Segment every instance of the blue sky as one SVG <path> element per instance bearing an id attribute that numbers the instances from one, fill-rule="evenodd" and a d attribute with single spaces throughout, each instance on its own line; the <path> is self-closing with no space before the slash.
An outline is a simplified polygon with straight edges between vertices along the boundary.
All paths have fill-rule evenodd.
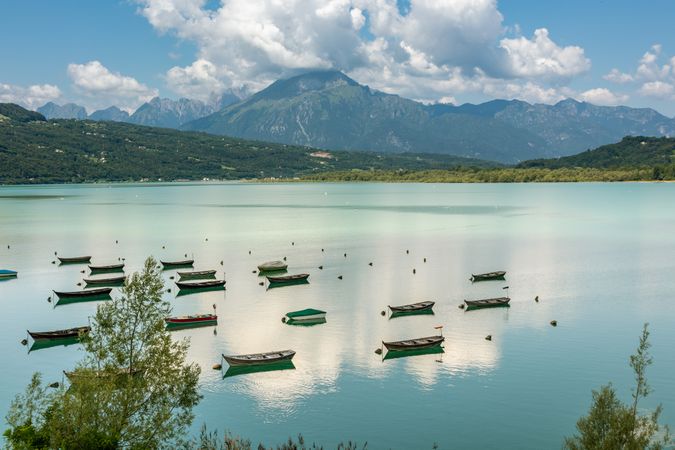
<path id="1" fill-rule="evenodd" d="M 182 96 L 206 100 L 227 89 L 258 90 L 275 79 L 308 70 L 332 68 L 341 69 L 360 82 L 385 91 L 428 102 L 478 102 L 496 98 L 519 98 L 532 102 L 553 103 L 567 96 L 600 104 L 652 107 L 671 117 L 675 115 L 675 9 L 673 0 L 631 1 L 570 0 L 563 2 L 470 0 L 288 0 L 283 8 L 268 0 L 193 1 L 185 0 L 100 0 L 95 2 L 10 0 L 0 6 L 0 24 L 6 43 L 0 47 L 0 101 L 15 101 L 34 108 L 51 99 L 59 103 L 74 101 L 92 110 L 116 104 L 130 111 L 154 95 L 176 98 Z"/>

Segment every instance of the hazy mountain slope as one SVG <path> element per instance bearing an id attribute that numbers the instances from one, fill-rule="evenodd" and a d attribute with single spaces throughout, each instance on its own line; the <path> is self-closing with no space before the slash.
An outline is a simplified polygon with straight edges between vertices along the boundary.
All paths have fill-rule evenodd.
<path id="1" fill-rule="evenodd" d="M 328 71 L 311 73 L 285 80 L 280 80 L 246 100 L 211 115 L 187 124 L 182 128 L 241 137 L 304 145 L 330 149 L 365 150 L 388 152 L 409 152 L 440 153 L 512 162 L 542 155 L 533 150 L 546 145 L 544 141 L 526 130 L 519 130 L 493 119 L 461 114 L 435 114 L 433 109 L 414 101 L 372 90 L 355 82 L 340 72 Z"/>
<path id="2" fill-rule="evenodd" d="M 68 103 L 63 105 L 59 105 L 53 102 L 49 102 L 36 110 L 48 119 L 87 119 L 87 114 L 85 108 L 79 105 L 72 103 Z"/>
<path id="3" fill-rule="evenodd" d="M 89 120 L 104 121 L 110 121 L 127 122 L 130 116 L 129 116 L 128 112 L 121 110 L 115 106 L 110 107 L 102 110 L 98 110 L 89 115 Z"/>

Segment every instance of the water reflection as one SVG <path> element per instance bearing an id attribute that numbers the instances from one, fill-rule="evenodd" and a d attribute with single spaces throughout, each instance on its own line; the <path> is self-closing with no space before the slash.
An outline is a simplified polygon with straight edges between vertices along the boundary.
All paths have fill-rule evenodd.
<path id="1" fill-rule="evenodd" d="M 440 346 L 434 347 L 414 350 L 394 351 L 388 351 L 382 359 L 383 361 L 400 358 L 404 358 L 414 356 L 442 354 L 444 354 L 444 348 Z M 439 362 L 443 362 L 440 359 Z"/>
<path id="2" fill-rule="evenodd" d="M 271 364 L 248 366 L 231 366 L 224 372 L 223 379 L 236 376 L 257 373 L 287 370 L 294 370 L 295 366 L 292 361 L 282 361 L 277 363 Z"/>

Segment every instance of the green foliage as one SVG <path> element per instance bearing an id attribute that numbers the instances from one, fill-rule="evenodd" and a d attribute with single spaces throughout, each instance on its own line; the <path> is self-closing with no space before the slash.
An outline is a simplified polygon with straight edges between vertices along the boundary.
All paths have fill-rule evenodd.
<path id="1" fill-rule="evenodd" d="M 310 444 L 306 443 L 302 435 L 299 435 L 297 439 L 290 438 L 282 444 L 271 447 L 266 447 L 259 443 L 255 448 L 249 440 L 234 436 L 227 431 L 222 439 L 220 439 L 217 432 L 208 432 L 206 426 L 202 426 L 199 438 L 191 442 L 190 447 L 194 449 L 203 450 L 250 450 L 254 449 L 261 450 L 321 450 L 325 448 L 314 443 Z M 335 450 L 367 450 L 367 443 L 362 446 L 349 440 L 347 443 L 339 443 Z"/>
<path id="2" fill-rule="evenodd" d="M 616 392 L 611 384 L 601 387 L 600 391 L 593 391 L 593 401 L 588 415 L 579 419 L 577 423 L 577 429 L 578 435 L 565 439 L 564 448 L 571 450 L 613 450 L 617 449 L 634 450 L 662 450 L 672 443 L 668 427 L 659 425 L 659 420 L 662 409 L 660 405 L 652 412 L 646 415 L 638 415 L 638 404 L 640 400 L 646 398 L 651 391 L 646 380 L 646 369 L 652 362 L 652 358 L 648 351 L 650 347 L 648 325 L 645 323 L 636 353 L 630 356 L 629 364 L 633 371 L 636 384 L 632 393 L 633 402 L 628 406 L 618 399 Z"/>
<path id="3" fill-rule="evenodd" d="M 649 168 L 634 168 L 612 170 L 591 168 L 562 168 L 558 169 L 538 168 L 473 168 L 459 167 L 448 170 L 360 170 L 342 171 L 314 174 L 302 177 L 302 181 L 338 182 L 342 181 L 355 182 L 407 182 L 430 183 L 514 183 L 537 182 L 609 182 L 634 181 L 675 180 L 675 164 L 668 170 L 659 171 L 660 178 L 654 178 L 654 170 Z"/>
<path id="4" fill-rule="evenodd" d="M 20 123 L 25 123 L 33 121 L 46 121 L 45 117 L 41 114 L 36 112 L 27 110 L 18 105 L 11 103 L 0 103 L 0 125 L 4 122 L 14 121 Z"/>
<path id="5" fill-rule="evenodd" d="M 400 168 L 411 169 L 446 168 L 462 165 L 493 166 L 493 163 L 445 155 L 430 155 L 408 154 L 384 155 L 362 152 L 330 152 L 330 157 L 311 156 L 317 151 L 311 148 L 259 142 L 163 128 L 154 128 L 125 123 L 70 120 L 59 120 L 23 122 L 3 119 L 0 123 L 0 184 L 29 183 L 74 183 L 104 181 L 136 181 L 226 179 L 288 178 L 311 173 L 357 168 L 396 169 Z"/>
<path id="6" fill-rule="evenodd" d="M 639 136 L 629 136 L 623 138 L 620 142 L 602 146 L 596 149 L 586 151 L 576 155 L 553 159 L 539 159 L 522 162 L 516 167 L 523 168 L 546 168 L 550 169 L 569 168 L 579 168 L 618 169 L 629 167 L 651 167 L 658 166 L 660 170 L 669 170 L 669 179 L 672 179 L 675 168 L 675 138 L 664 137 L 660 138 Z M 655 175 L 653 179 L 662 179 Z"/>
<path id="7" fill-rule="evenodd" d="M 25 394 L 14 401 L 7 418 L 10 429 L 5 433 L 14 448 L 29 448 L 32 441 L 49 442 L 48 448 L 156 448 L 160 446 L 175 446 L 182 442 L 193 419 L 192 409 L 200 399 L 197 386 L 200 371 L 198 366 L 186 363 L 187 341 L 174 341 L 164 327 L 164 319 L 170 312 L 169 303 L 162 300 L 163 284 L 156 261 L 149 257 L 142 272 L 133 275 L 122 290 L 122 297 L 100 305 L 93 320 L 91 331 L 83 340 L 86 357 L 69 376 L 71 383 L 69 389 L 61 388 L 47 394 L 41 384 L 39 375 L 34 377 Z"/>

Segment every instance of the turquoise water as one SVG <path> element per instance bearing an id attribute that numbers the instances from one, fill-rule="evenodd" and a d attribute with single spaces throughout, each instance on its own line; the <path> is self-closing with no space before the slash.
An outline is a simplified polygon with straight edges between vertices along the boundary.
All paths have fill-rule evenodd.
<path id="1" fill-rule="evenodd" d="M 196 410 L 195 431 L 203 424 L 270 444 L 298 434 L 330 447 L 342 440 L 368 441 L 368 448 L 477 448 L 557 449 L 589 405 L 591 390 L 611 380 L 627 400 L 632 376 L 627 363 L 644 322 L 651 323 L 654 363 L 648 374 L 654 393 L 644 404 L 645 409 L 663 403 L 665 421 L 675 425 L 675 328 L 675 184 L 619 184 L 429 185 L 402 184 L 205 184 L 0 187 L 0 267 L 19 270 L 19 279 L 0 282 L 0 356 L 3 362 L 0 405 L 3 415 L 15 393 L 22 391 L 33 371 L 42 371 L 51 383 L 83 356 L 78 344 L 29 352 L 19 343 L 28 329 L 45 330 L 85 325 L 97 303 L 81 303 L 55 307 L 46 301 L 52 290 L 76 290 L 85 266 L 53 266 L 54 252 L 64 255 L 92 254 L 94 263 L 112 263 L 124 256 L 128 269 L 137 270 L 148 255 L 170 260 L 195 255 L 195 268 L 224 270 L 228 290 L 177 297 L 167 293 L 176 314 L 208 312 L 217 304 L 218 326 L 177 331 L 174 336 L 191 338 L 190 359 L 202 365 L 201 389 L 205 397 Z M 294 369 L 226 377 L 210 368 L 222 355 L 286 349 L 295 349 Z M 382 341 L 432 335 L 436 325 L 444 325 L 445 352 L 383 361 L 374 351 Z M 253 271 L 258 263 L 286 256 L 290 272 L 310 272 L 310 284 L 267 290 Z M 379 315 L 387 306 L 426 300 L 436 300 L 435 314 L 391 319 Z M 286 312 L 310 307 L 327 310 L 327 323 L 311 327 L 292 327 L 280 322 Z M 502 287 L 508 284 L 512 307 L 466 312 L 456 307 L 465 299 L 503 295 Z M 470 284 L 470 273 L 507 269 L 507 281 Z"/>

